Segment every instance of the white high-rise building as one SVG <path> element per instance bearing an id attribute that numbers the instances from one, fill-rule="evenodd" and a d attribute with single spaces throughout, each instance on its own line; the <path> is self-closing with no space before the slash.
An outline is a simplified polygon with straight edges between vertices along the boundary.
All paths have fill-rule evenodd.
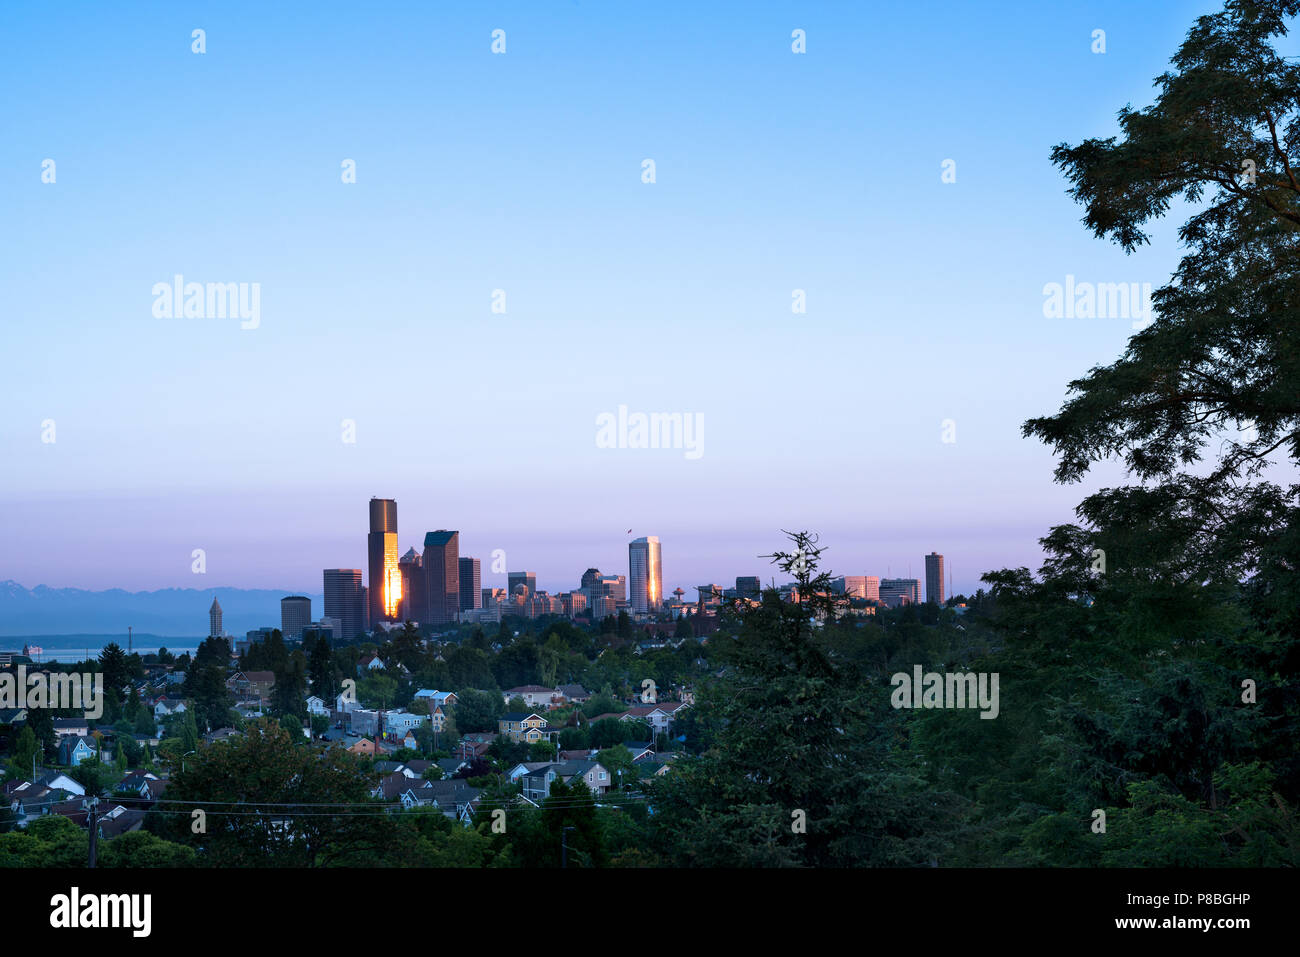
<path id="1" fill-rule="evenodd" d="M 635 539 L 629 546 L 629 599 L 633 613 L 640 614 L 655 613 L 660 610 L 663 602 L 660 541 L 656 536 Z"/>

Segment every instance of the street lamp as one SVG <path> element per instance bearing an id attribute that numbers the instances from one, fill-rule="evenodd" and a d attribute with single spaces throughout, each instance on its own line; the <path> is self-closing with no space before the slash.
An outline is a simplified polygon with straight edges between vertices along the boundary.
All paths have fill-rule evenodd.
<path id="1" fill-rule="evenodd" d="M 191 754 L 196 754 L 196 751 L 192 750 L 182 755 L 182 768 L 183 774 L 185 771 L 185 763 L 184 758 Z"/>

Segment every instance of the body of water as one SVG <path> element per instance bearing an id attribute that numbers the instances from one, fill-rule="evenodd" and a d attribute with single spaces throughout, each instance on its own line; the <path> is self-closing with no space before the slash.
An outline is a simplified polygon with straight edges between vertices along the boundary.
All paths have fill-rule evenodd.
<path id="1" fill-rule="evenodd" d="M 126 651 L 129 637 L 125 634 L 95 634 L 91 635 L 56 635 L 0 636 L 0 652 L 21 653 L 25 645 L 30 648 L 33 659 L 41 662 L 58 661 L 64 662 L 85 660 L 88 655 L 97 658 L 107 644 L 116 643 Z M 202 639 L 192 636 L 171 637 L 146 634 L 135 634 L 130 641 L 131 650 L 142 655 L 155 652 L 164 647 L 171 653 L 178 655 L 184 652 L 195 653 Z"/>

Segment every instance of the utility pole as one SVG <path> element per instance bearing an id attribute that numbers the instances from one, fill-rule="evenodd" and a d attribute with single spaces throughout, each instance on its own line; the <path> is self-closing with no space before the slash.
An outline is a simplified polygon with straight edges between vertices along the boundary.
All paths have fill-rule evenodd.
<path id="1" fill-rule="evenodd" d="M 567 869 L 567 832 L 576 829 L 574 826 L 566 826 L 562 828 L 562 869 Z"/>
<path id="2" fill-rule="evenodd" d="M 89 832 L 89 868 L 95 868 L 97 859 L 97 818 L 98 796 L 92 796 L 88 804 L 89 812 L 88 822 Z"/>

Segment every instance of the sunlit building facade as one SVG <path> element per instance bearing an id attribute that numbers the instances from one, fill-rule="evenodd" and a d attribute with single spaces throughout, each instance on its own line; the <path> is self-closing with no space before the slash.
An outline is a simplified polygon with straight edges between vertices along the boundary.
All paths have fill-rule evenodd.
<path id="1" fill-rule="evenodd" d="M 631 610 L 637 614 L 646 614 L 659 611 L 663 602 L 660 541 L 655 535 L 634 540 L 629 546 L 629 582 Z"/>
<path id="2" fill-rule="evenodd" d="M 369 531 L 367 542 L 369 579 L 368 584 L 369 620 L 372 625 L 380 622 L 398 620 L 402 610 L 402 581 L 398 550 L 396 501 L 389 499 L 371 498 L 369 505 Z"/>

